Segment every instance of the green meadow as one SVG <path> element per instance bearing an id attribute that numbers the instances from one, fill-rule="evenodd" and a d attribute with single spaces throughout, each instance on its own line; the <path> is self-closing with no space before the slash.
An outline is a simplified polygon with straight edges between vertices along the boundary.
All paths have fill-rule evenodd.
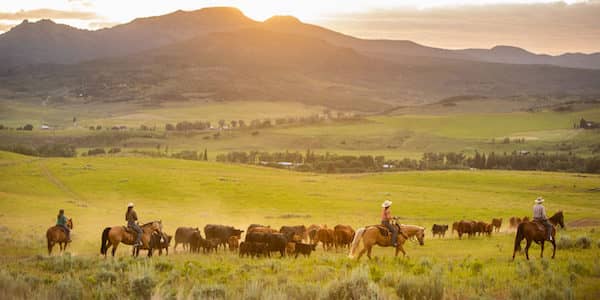
<path id="1" fill-rule="evenodd" d="M 302 173 L 259 167 L 131 156 L 60 158 L 38 158 L 0 152 L 0 258 L 4 269 L 0 273 L 0 296 L 12 298 L 85 298 L 108 299 L 132 298 L 179 299 L 225 298 L 266 299 L 355 299 L 360 298 L 403 299 L 468 299 L 479 298 L 546 299 L 596 299 L 599 294 L 600 262 L 600 194 L 600 175 L 503 171 L 443 171 L 337 175 Z M 392 211 L 403 223 L 423 226 L 428 229 L 424 247 L 409 240 L 406 245 L 407 257 L 394 258 L 391 249 L 375 248 L 373 261 L 347 259 L 347 250 L 325 252 L 320 246 L 310 258 L 241 258 L 228 251 L 208 255 L 180 253 L 151 258 L 130 258 L 130 247 L 121 245 L 115 258 L 105 259 L 99 255 L 100 234 L 104 227 L 123 224 L 126 204 L 133 201 L 142 222 L 161 219 L 166 233 L 173 234 L 178 226 L 202 227 L 210 222 L 245 228 L 253 222 L 274 226 L 304 224 L 349 224 L 356 227 L 378 223 L 381 201 L 391 199 L 394 203 Z M 509 216 L 530 216 L 534 198 L 541 195 L 545 198 L 548 212 L 564 211 L 568 229 L 558 231 L 559 248 L 553 261 L 547 243 L 544 260 L 539 258 L 539 246 L 533 245 L 530 251 L 531 261 L 527 262 L 521 253 L 511 262 L 514 234 L 507 226 Z M 460 240 L 449 232 L 445 238 L 431 238 L 431 224 L 449 224 L 462 218 L 489 221 L 494 217 L 504 218 L 502 232 L 490 236 Z M 74 220 L 73 242 L 63 256 L 46 257 L 44 231 L 53 224 L 60 207 Z"/>

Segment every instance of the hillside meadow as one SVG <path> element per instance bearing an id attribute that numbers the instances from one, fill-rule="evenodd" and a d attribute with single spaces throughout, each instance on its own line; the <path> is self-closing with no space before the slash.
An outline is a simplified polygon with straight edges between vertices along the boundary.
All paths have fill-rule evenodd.
<path id="1" fill-rule="evenodd" d="M 129 298 L 186 299 L 226 298 L 231 299 L 348 299 L 361 297 L 388 299 L 470 299 L 474 298 L 551 299 L 596 299 L 600 293 L 598 282 L 600 275 L 600 203 L 600 175 L 503 171 L 442 171 L 347 175 L 330 175 L 293 172 L 259 167 L 129 156 L 41 159 L 0 151 L 0 254 L 3 269 L 0 273 L 0 298 L 83 298 L 110 299 Z M 228 251 L 207 255 L 178 253 L 160 257 L 134 259 L 129 257 L 130 246 L 120 246 L 116 258 L 102 259 L 99 254 L 100 235 L 103 227 L 123 224 L 126 203 L 133 201 L 142 222 L 161 219 L 166 233 L 173 234 L 178 226 L 203 226 L 209 223 L 228 224 L 245 229 L 251 222 L 274 226 L 304 224 L 349 224 L 355 227 L 378 223 L 380 203 L 389 197 L 394 203 L 392 210 L 406 224 L 416 224 L 427 228 L 425 246 L 410 241 L 406 243 L 407 257 L 393 258 L 392 249 L 375 248 L 373 261 L 347 259 L 347 250 L 325 252 L 320 246 L 310 258 L 257 259 L 241 258 Z M 539 258 L 539 246 L 532 245 L 529 262 L 520 254 L 511 262 L 514 235 L 507 226 L 508 217 L 530 215 L 534 198 L 543 195 L 549 212 L 564 210 L 567 228 L 557 233 L 560 247 L 553 261 L 547 244 L 544 260 Z M 432 238 L 429 230 L 433 223 L 447 224 L 463 218 L 490 221 L 492 217 L 503 217 L 502 233 L 460 240 L 449 232 L 444 239 Z M 63 208 L 74 221 L 73 242 L 63 256 L 46 257 L 44 231 L 54 223 L 58 208 Z"/>
<path id="2" fill-rule="evenodd" d="M 84 112 L 75 106 L 69 109 L 59 108 L 38 111 L 51 116 L 36 115 L 36 109 L 28 105 L 6 107 L 0 114 L 6 126 L 23 126 L 28 121 L 36 127 L 33 132 L 0 129 L 0 140 L 4 145 L 25 144 L 65 143 L 72 144 L 82 151 L 98 147 L 121 147 L 123 151 L 138 150 L 157 152 L 157 150 L 174 152 L 186 150 L 209 151 L 209 160 L 214 160 L 216 155 L 232 151 L 297 151 L 304 152 L 308 149 L 321 153 L 329 152 L 344 155 L 383 155 L 388 159 L 420 158 L 424 152 L 462 152 L 471 156 L 475 151 L 500 153 L 524 150 L 532 152 L 571 153 L 583 156 L 595 155 L 600 150 L 599 131 L 574 129 L 573 124 L 583 117 L 588 120 L 600 120 L 600 109 L 594 106 L 580 110 L 565 112 L 546 111 L 532 112 L 517 111 L 500 113 L 469 112 L 440 114 L 419 113 L 364 116 L 357 120 L 325 121 L 314 124 L 309 123 L 276 125 L 269 128 L 234 130 L 195 130 L 186 132 L 164 131 L 165 123 L 173 124 L 183 121 L 209 121 L 216 126 L 219 119 L 228 121 L 243 119 L 248 125 L 253 120 L 284 118 L 297 118 L 324 113 L 322 107 L 293 103 L 250 102 L 187 104 L 177 103 L 137 108 L 133 105 L 109 112 L 101 107 Z M 59 129 L 46 131 L 39 130 L 39 126 L 49 119 L 54 119 Z M 107 129 L 115 124 L 129 127 L 125 132 L 117 132 Z M 141 125 L 157 129 L 153 131 L 139 131 Z M 103 130 L 89 130 L 88 126 L 102 126 Z M 73 127 L 72 118 L 77 115 L 77 127 Z M 23 114 L 28 114 L 28 118 L 23 120 Z M 15 109 L 24 109 L 16 114 Z M 39 119 L 30 120 L 32 116 Z M 510 143 L 503 142 L 508 138 Z"/>

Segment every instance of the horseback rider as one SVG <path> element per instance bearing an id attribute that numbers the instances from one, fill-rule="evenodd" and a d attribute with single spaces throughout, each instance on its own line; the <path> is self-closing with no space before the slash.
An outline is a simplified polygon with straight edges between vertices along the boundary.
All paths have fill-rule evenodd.
<path id="1" fill-rule="evenodd" d="M 544 225 L 548 236 L 548 240 L 552 241 L 552 229 L 553 227 L 551 223 L 549 223 L 544 206 L 541 204 L 545 201 L 542 197 L 538 197 L 535 201 L 535 205 L 533 207 L 533 220 L 538 222 Z"/>
<path id="2" fill-rule="evenodd" d="M 137 222 L 138 220 L 137 214 L 134 209 L 133 210 L 134 204 L 129 202 L 125 218 L 127 222 L 127 226 L 136 232 L 136 241 L 133 246 L 142 246 L 141 237 L 142 239 L 142 230 L 138 224 Z"/>
<path id="3" fill-rule="evenodd" d="M 381 220 L 381 224 L 385 226 L 392 234 L 392 246 L 397 247 L 398 228 L 395 226 L 391 224 L 391 220 L 393 219 L 390 208 L 392 204 L 393 203 L 389 200 L 385 200 L 381 205 L 383 209 L 382 211 Z"/>
<path id="4" fill-rule="evenodd" d="M 56 225 L 62 228 L 66 234 L 67 242 L 71 242 L 70 233 L 71 230 L 70 229 L 67 225 L 68 221 L 67 217 L 64 214 L 64 209 L 60 209 L 58 214 L 57 217 Z"/>

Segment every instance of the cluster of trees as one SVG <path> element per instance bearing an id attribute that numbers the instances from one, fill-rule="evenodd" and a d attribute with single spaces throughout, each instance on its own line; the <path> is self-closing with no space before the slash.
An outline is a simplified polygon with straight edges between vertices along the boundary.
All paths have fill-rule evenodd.
<path id="1" fill-rule="evenodd" d="M 314 124 L 329 120 L 333 121 L 348 120 L 355 120 L 361 118 L 353 114 L 348 114 L 340 112 L 334 114 L 325 109 L 324 114 L 316 114 L 304 117 L 293 117 L 269 119 L 255 119 L 247 123 L 243 120 L 233 120 L 229 121 L 223 120 L 219 120 L 216 128 L 220 129 L 262 129 L 277 126 L 292 124 Z M 183 121 L 175 124 L 165 124 L 165 130 L 170 131 L 180 131 L 201 130 L 210 129 L 216 127 L 211 127 L 211 122 L 207 121 L 197 121 L 193 122 L 187 121 Z"/>
<path id="2" fill-rule="evenodd" d="M 67 144 L 46 144 L 38 146 L 31 146 L 19 144 L 20 145 L 14 145 L 4 146 L 0 148 L 2 150 L 13 152 L 25 155 L 33 156 L 48 157 L 72 157 L 76 156 L 76 150 L 75 146 Z"/>
<path id="3" fill-rule="evenodd" d="M 463 153 L 450 152 L 444 153 L 424 153 L 421 159 L 386 160 L 383 156 L 373 156 L 369 155 L 357 156 L 329 154 L 331 153 L 319 154 L 307 150 L 305 154 L 298 152 L 273 152 L 275 153 L 253 151 L 247 152 L 232 152 L 218 155 L 216 159 L 220 162 L 226 162 L 250 164 L 260 164 L 280 168 L 288 168 L 300 171 L 308 171 L 328 173 L 349 173 L 372 172 L 399 170 L 431 170 L 454 169 L 466 169 L 470 168 L 487 169 L 560 171 L 571 172 L 600 173 L 600 156 L 585 158 L 570 154 L 526 153 L 517 152 L 498 154 L 492 152 L 488 154 L 476 152 L 473 156 L 467 156 Z"/>
<path id="4" fill-rule="evenodd" d="M 311 151 L 307 150 L 305 154 L 298 152 L 275 152 L 271 153 L 267 152 L 252 151 L 248 152 L 230 152 L 226 154 L 221 154 L 217 156 L 216 160 L 220 162 L 227 162 L 251 164 L 259 164 L 279 168 L 291 168 L 301 171 L 310 171 L 328 173 L 349 173 L 374 172 L 382 170 L 384 162 L 384 156 L 372 156 L 368 155 L 362 156 L 340 155 L 327 153 L 323 154 L 318 154 Z"/>
<path id="5" fill-rule="evenodd" d="M 202 152 L 186 150 L 179 152 L 171 154 L 171 157 L 181 159 L 189 160 L 193 160 L 208 161 L 207 149 L 206 149 Z"/>

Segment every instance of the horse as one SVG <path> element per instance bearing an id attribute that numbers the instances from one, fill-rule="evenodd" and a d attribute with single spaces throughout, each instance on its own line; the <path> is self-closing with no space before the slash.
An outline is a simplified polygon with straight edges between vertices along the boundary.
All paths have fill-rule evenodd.
<path id="1" fill-rule="evenodd" d="M 378 245 L 382 247 L 391 247 L 391 233 L 384 237 L 379 226 L 368 226 L 368 227 L 358 228 L 353 239 L 348 257 L 350 258 L 354 258 L 354 254 L 361 240 L 363 241 L 364 248 L 358 254 L 357 261 L 366 251 L 368 259 L 371 259 L 371 250 L 374 245 Z M 405 241 L 411 238 L 416 238 L 421 246 L 424 245 L 424 235 L 425 228 L 423 227 L 412 225 L 400 225 L 394 224 L 399 230 L 397 245 L 395 252 L 395 256 L 398 256 L 398 252 L 402 252 L 405 257 L 406 253 L 403 248 Z"/>
<path id="2" fill-rule="evenodd" d="M 541 248 L 540 258 L 543 258 L 544 245 L 547 238 L 547 233 L 545 232 L 545 228 L 543 224 L 536 222 L 523 222 L 518 225 L 512 259 L 514 260 L 516 252 L 521 250 L 521 241 L 526 238 L 526 243 L 525 252 L 527 260 L 529 260 L 528 250 L 529 250 L 532 241 L 540 244 Z M 555 259 L 556 241 L 555 236 L 557 224 L 560 226 L 565 229 L 563 212 L 559 211 L 547 220 L 553 225 L 551 234 L 552 238 L 551 243 L 553 246 L 553 250 L 552 259 Z"/>
<path id="3" fill-rule="evenodd" d="M 135 232 L 131 230 L 128 230 L 126 226 L 116 226 L 112 227 L 106 227 L 103 231 L 101 239 L 101 246 L 100 253 L 106 257 L 108 249 L 112 246 L 112 255 L 114 258 L 119 243 L 123 243 L 127 245 L 133 245 L 135 242 Z M 162 222 L 160 221 L 153 221 L 140 226 L 142 230 L 142 239 L 141 237 L 142 245 L 138 249 L 149 250 L 149 241 L 153 232 L 162 232 Z M 134 248 L 134 254 L 137 252 Z"/>
<path id="4" fill-rule="evenodd" d="M 63 252 L 66 248 L 68 244 L 67 240 L 67 236 L 64 228 L 60 226 L 56 225 L 49 228 L 46 233 L 47 240 L 48 254 L 51 255 L 52 249 L 55 244 L 59 243 L 60 252 Z M 68 219 L 66 224 L 69 229 L 73 230 L 73 223 L 72 219 Z"/>

